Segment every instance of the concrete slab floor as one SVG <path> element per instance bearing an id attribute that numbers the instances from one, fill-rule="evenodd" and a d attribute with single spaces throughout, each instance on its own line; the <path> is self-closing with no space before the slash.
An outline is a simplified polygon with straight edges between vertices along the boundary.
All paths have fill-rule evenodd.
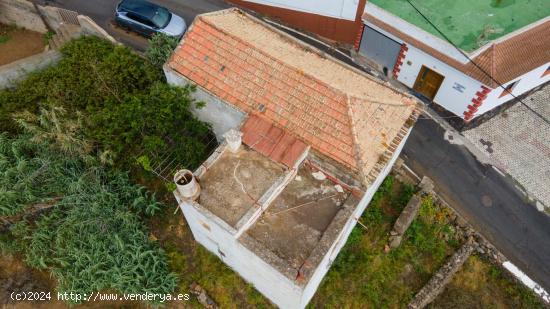
<path id="1" fill-rule="evenodd" d="M 455 44 L 465 51 L 470 52 L 475 50 L 488 42 L 496 39 L 546 17 L 550 15 L 550 1 L 546 0 L 462 0 L 458 1 L 426 0 L 409 0 Z M 405 0 L 368 0 L 372 3 L 422 29 L 441 38 L 439 33 Z"/>
<path id="2" fill-rule="evenodd" d="M 328 180 L 317 180 L 312 175 L 313 170 L 303 165 L 298 172 L 297 177 L 288 184 L 282 192 L 273 202 L 268 209 L 256 223 L 247 231 L 248 235 L 255 239 L 282 259 L 288 262 L 291 267 L 298 270 L 319 242 L 323 234 L 336 215 L 343 207 L 344 202 L 349 196 L 348 192 L 338 192 L 334 183 Z"/>
<path id="3" fill-rule="evenodd" d="M 254 151 L 243 145 L 237 153 L 232 153 L 228 150 L 224 152 L 220 158 L 213 164 L 199 180 L 201 187 L 201 193 L 198 203 L 207 209 L 230 225 L 234 227 L 241 217 L 252 207 L 256 207 L 255 202 L 285 173 L 285 167 Z"/>

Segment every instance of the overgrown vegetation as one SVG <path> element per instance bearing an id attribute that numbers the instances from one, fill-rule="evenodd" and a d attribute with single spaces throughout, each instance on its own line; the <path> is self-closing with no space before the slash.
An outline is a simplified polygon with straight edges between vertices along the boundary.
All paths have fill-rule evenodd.
<path id="1" fill-rule="evenodd" d="M 0 135 L 0 165 L 3 171 L 0 180 L 0 209 L 3 215 L 13 215 L 27 210 L 31 212 L 51 207 L 51 212 L 38 218 L 35 222 L 20 221 L 10 227 L 11 238 L 3 241 L 15 242 L 17 250 L 25 257 L 28 264 L 37 268 L 49 270 L 58 283 L 57 289 L 62 292 L 89 293 L 106 289 L 129 293 L 147 292 L 156 293 L 171 293 L 177 284 L 177 276 L 169 272 L 164 253 L 157 245 L 149 241 L 145 226 L 141 223 L 140 215 L 151 216 L 160 209 L 161 204 L 142 187 L 131 184 L 126 174 L 100 165 L 94 155 L 74 152 L 75 145 L 81 145 L 76 129 L 63 131 L 51 128 L 73 128 L 66 125 L 53 126 L 49 125 L 60 121 L 55 111 L 43 111 L 40 117 L 46 125 L 40 128 L 41 135 L 33 135 L 26 128 L 19 136 L 11 138 L 4 134 Z M 13 254 L 14 248 L 3 245 L 3 249 L 9 249 Z M 60 139 L 61 134 L 69 138 Z"/>
<path id="2" fill-rule="evenodd" d="M 383 183 L 360 220 L 368 229 L 358 226 L 354 229 L 346 245 L 339 255 L 309 307 L 335 306 L 347 308 L 365 307 L 370 308 L 404 308 L 419 289 L 430 279 L 432 274 L 441 266 L 458 245 L 453 231 L 440 210 L 433 203 L 429 198 L 423 201 L 419 214 L 407 232 L 400 247 L 386 254 L 389 232 L 398 216 L 414 192 L 414 188 L 395 181 L 390 175 Z"/>
<path id="3" fill-rule="evenodd" d="M 171 159 L 193 168 L 203 161 L 209 150 L 204 141 L 213 138 L 209 125 L 194 118 L 189 109 L 201 106 L 191 98 L 192 87 L 177 88 L 167 85 L 157 67 L 125 48 L 94 37 L 85 37 L 68 43 L 62 50 L 63 58 L 58 64 L 30 75 L 15 88 L 0 91 L 0 165 L 0 217 L 19 220 L 0 236 L 0 252 L 22 255 L 30 266 L 49 271 L 56 280 L 58 291 L 85 293 L 106 290 L 129 293 L 172 293 L 178 284 L 177 276 L 170 272 L 164 251 L 153 241 L 143 220 L 157 213 L 163 206 L 145 188 L 134 183 L 144 180 L 143 170 L 134 170 L 135 178 L 132 182 L 126 171 L 137 166 L 136 157 L 141 154 L 171 153 Z M 153 162 L 158 158 L 146 158 Z"/>
<path id="4" fill-rule="evenodd" d="M 55 34 L 55 32 L 48 30 L 47 32 L 43 34 L 44 41 L 46 45 L 49 44 L 49 43 L 53 38 Z"/>
<path id="5" fill-rule="evenodd" d="M 66 45 L 61 49 L 63 57 L 59 64 L 32 74 L 14 89 L 0 91 L 0 130 L 10 132 L 18 132 L 19 128 L 12 119 L 15 112 L 26 110 L 34 114 L 42 107 L 63 107 L 70 114 L 80 112 L 84 117 L 84 134 L 96 147 L 109 152 L 116 163 L 127 168 L 135 162 L 134 157 L 127 155 L 142 152 L 156 152 L 164 149 L 173 151 L 174 159 L 192 166 L 201 162 L 208 151 L 204 146 L 204 140 L 212 139 L 209 125 L 194 118 L 188 109 L 199 105 L 190 97 L 191 87 L 178 88 L 165 84 L 161 71 L 126 48 L 95 37 L 84 37 Z"/>
<path id="6" fill-rule="evenodd" d="M 494 265 L 484 258 L 473 254 L 466 262 L 460 271 L 456 273 L 452 280 L 447 286 L 445 290 L 433 303 L 427 307 L 432 308 L 541 308 L 545 308 L 540 299 L 535 296 L 532 291 L 510 279 L 511 275 Z"/>
<path id="7" fill-rule="evenodd" d="M 134 173 L 131 181 L 126 171 L 138 165 L 150 171 L 156 159 L 148 154 L 171 153 L 173 158 L 192 168 L 202 162 L 210 150 L 204 142 L 212 137 L 209 126 L 195 119 L 189 110 L 198 104 L 191 99 L 192 87 L 178 88 L 166 85 L 159 69 L 160 58 L 169 55 L 168 50 L 149 53 L 149 60 L 140 58 L 125 48 L 94 38 L 82 38 L 62 48 L 63 58 L 58 65 L 33 74 L 14 89 L 0 90 L 0 138 L 0 217 L 11 217 L 36 210 L 44 211 L 11 225 L 7 233 L 0 234 L 0 253 L 20 254 L 30 266 L 49 271 L 56 280 L 59 291 L 86 293 L 105 290 L 130 293 L 170 293 L 177 290 L 187 294 L 190 282 L 198 282 L 223 307 L 272 307 L 269 302 L 221 261 L 195 242 L 181 215 L 173 216 L 173 209 L 164 208 L 144 187 L 134 184 L 146 182 L 153 191 L 167 193 L 163 183 L 151 181 L 150 173 Z M 424 200 L 418 219 L 413 222 L 400 248 L 385 254 L 390 227 L 414 192 L 414 188 L 397 182 L 390 176 L 383 183 L 361 220 L 369 229 L 357 226 L 310 305 L 314 307 L 404 307 L 412 297 L 459 244 L 443 210 L 439 208 L 428 198 Z M 520 293 L 518 299 L 529 306 L 531 300 Z M 511 285 L 498 285 L 505 290 Z"/>
<path id="8" fill-rule="evenodd" d="M 156 33 L 149 40 L 149 46 L 146 52 L 146 56 L 151 64 L 161 69 L 164 63 L 167 61 L 171 54 L 177 46 L 179 41 L 177 38 L 173 37 L 160 33 Z"/>

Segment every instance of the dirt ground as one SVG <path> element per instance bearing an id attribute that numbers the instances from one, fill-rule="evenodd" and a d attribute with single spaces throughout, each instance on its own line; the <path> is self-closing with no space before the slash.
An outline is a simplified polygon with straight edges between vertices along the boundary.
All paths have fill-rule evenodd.
<path id="1" fill-rule="evenodd" d="M 52 283 L 47 274 L 31 270 L 22 262 L 20 258 L 9 256 L 0 256 L 0 305 L 14 304 L 10 299 L 10 294 L 13 292 L 25 292 L 29 291 L 38 292 L 48 292 L 52 291 L 53 281 Z"/>
<path id="2" fill-rule="evenodd" d="M 45 47 L 45 40 L 43 35 L 44 34 L 28 30 L 0 24 L 0 66 L 10 63 L 16 60 L 31 56 L 43 52 Z"/>

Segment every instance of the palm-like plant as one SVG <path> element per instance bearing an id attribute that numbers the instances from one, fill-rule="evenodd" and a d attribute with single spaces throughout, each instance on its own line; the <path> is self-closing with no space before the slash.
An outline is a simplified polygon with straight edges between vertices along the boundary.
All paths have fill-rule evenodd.
<path id="1" fill-rule="evenodd" d="M 26 132 L 13 138 L 0 133 L 0 217 L 21 214 L 31 207 L 47 203 L 52 206 L 51 211 L 38 218 L 35 224 L 12 230 L 12 234 L 30 266 L 49 270 L 58 283 L 58 290 L 79 293 L 90 293 L 103 290 L 114 290 L 125 293 L 171 293 L 177 285 L 177 276 L 169 271 L 165 254 L 159 247 L 148 239 L 147 231 L 141 219 L 142 215 L 152 215 L 162 206 L 145 188 L 131 183 L 127 174 L 101 166 L 97 160 L 84 160 L 83 157 L 89 157 L 88 152 L 83 150 L 87 142 L 79 138 L 77 123 L 64 123 L 64 110 L 41 110 L 41 115 L 35 118 L 27 116 L 18 120 Z"/>
<path id="2" fill-rule="evenodd" d="M 40 108 L 38 115 L 36 115 L 27 111 L 17 114 L 15 118 L 16 122 L 22 127 L 24 131 L 32 135 L 31 141 L 38 143 L 42 143 L 46 142 L 51 144 L 66 155 L 83 157 L 89 154 L 92 149 L 92 144 L 83 138 L 82 134 L 83 120 L 81 112 L 76 112 L 74 119 L 68 118 L 66 110 L 62 107 L 56 106 L 49 109 L 44 108 Z"/>

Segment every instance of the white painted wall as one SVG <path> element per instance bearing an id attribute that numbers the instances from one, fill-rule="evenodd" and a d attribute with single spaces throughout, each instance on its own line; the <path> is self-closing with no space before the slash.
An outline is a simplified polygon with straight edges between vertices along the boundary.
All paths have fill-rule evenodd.
<path id="1" fill-rule="evenodd" d="M 503 84 L 505 87 L 515 81 L 520 81 L 513 89 L 512 94 L 517 97 L 538 86 L 550 81 L 550 75 L 542 77 L 543 74 L 550 65 L 550 62 L 545 64 L 513 80 Z M 493 89 L 474 116 L 478 116 L 496 107 L 513 99 L 513 95 L 507 95 L 499 98 L 503 91 L 502 87 L 501 88 Z"/>
<path id="2" fill-rule="evenodd" d="M 463 113 L 467 110 L 467 106 L 471 104 L 471 100 L 476 97 L 475 93 L 481 89 L 482 83 L 468 76 L 448 65 L 425 53 L 419 49 L 407 44 L 409 48 L 405 55 L 404 63 L 398 76 L 398 80 L 407 86 L 413 88 L 420 70 L 423 65 L 440 74 L 445 77 L 441 86 L 434 99 L 435 102 L 456 115 L 463 117 Z M 454 88 L 463 88 L 461 92 Z"/>
<path id="3" fill-rule="evenodd" d="M 219 221 L 212 217 L 206 217 L 203 210 L 200 211 L 191 204 L 183 202 L 180 206 L 196 240 L 235 271 L 248 282 L 254 285 L 257 290 L 281 308 L 297 308 L 301 301 L 302 289 L 297 286 L 290 280 L 264 261 L 258 256 L 239 243 L 234 237 L 234 230 L 222 227 Z M 203 223 L 207 224 L 210 230 L 204 227 Z M 220 251 L 225 255 L 221 256 Z"/>
<path id="4" fill-rule="evenodd" d="M 462 63 L 466 63 L 470 60 L 463 55 L 450 43 L 430 33 L 379 7 L 369 1 L 367 1 L 364 11 L 375 17 L 379 20 L 418 40 L 424 43 L 454 59 Z M 364 20 L 365 23 L 370 25 L 368 22 Z M 403 5 L 407 4 L 405 1 Z"/>
<path id="5" fill-rule="evenodd" d="M 359 217 L 370 202 L 374 194 L 384 179 L 388 174 L 404 146 L 410 134 L 410 130 L 399 146 L 388 164 L 369 188 L 346 223 L 340 234 L 317 268 L 306 286 L 302 288 L 294 284 L 294 282 L 286 277 L 240 243 L 235 237 L 237 231 L 200 205 L 193 203 L 178 201 L 195 239 L 198 242 L 229 266 L 247 281 L 254 285 L 257 290 L 281 308 L 298 309 L 304 308 L 314 295 L 337 255 L 339 253 L 357 222 L 355 218 Z"/>
<path id="6" fill-rule="evenodd" d="M 408 43 L 409 42 L 405 42 L 409 48 L 405 55 L 397 80 L 410 88 L 413 88 L 417 77 L 423 65 L 444 76 L 445 78 L 434 100 L 438 104 L 458 116 L 464 117 L 463 113 L 467 110 L 467 106 L 471 104 L 471 100 L 475 97 L 475 93 L 481 89 L 482 83 L 468 76 Z M 404 42 L 403 40 L 368 22 L 365 24 L 379 32 L 400 43 Z M 456 89 L 454 88 L 461 88 L 462 92 Z"/>
<path id="7" fill-rule="evenodd" d="M 331 249 L 327 252 L 305 287 L 300 287 L 269 264 L 256 254 L 252 252 L 239 242 L 236 229 L 228 225 L 222 220 L 196 203 L 178 201 L 181 209 L 189 225 L 195 240 L 221 259 L 247 281 L 253 284 L 257 290 L 281 308 L 304 308 L 313 296 L 337 255 L 344 245 L 356 222 L 355 218 L 359 217 L 368 205 L 374 194 L 390 170 L 401 151 L 410 133 L 410 130 L 399 146 L 388 164 L 369 188 L 353 213 L 340 233 L 338 240 L 333 243 Z M 165 66 L 165 73 L 169 84 L 184 85 L 190 81 Z M 214 127 L 226 123 L 226 115 L 220 110 L 214 118 L 210 118 Z M 230 121 L 236 121 L 241 118 L 235 118 L 229 115 Z M 216 98 L 215 105 L 217 101 L 224 106 L 229 106 Z"/>
<path id="8" fill-rule="evenodd" d="M 232 106 L 225 103 L 215 96 L 211 94 L 206 90 L 199 86 L 197 86 L 196 91 L 192 94 L 193 98 L 199 101 L 205 102 L 206 104 L 203 108 L 199 109 L 193 107 L 192 111 L 195 116 L 201 120 L 210 123 L 218 141 L 220 142 L 224 139 L 222 135 L 231 129 L 239 127 L 246 115 Z M 163 68 L 168 84 L 179 86 L 184 86 L 190 83 L 194 84 L 180 74 L 174 71 L 165 65 Z"/>
<path id="9" fill-rule="evenodd" d="M 407 43 L 409 50 L 407 51 L 397 80 L 401 82 L 409 88 L 413 88 L 417 77 L 423 65 L 446 77 L 434 99 L 435 102 L 454 114 L 463 118 L 463 113 L 468 110 L 467 106 L 471 104 L 472 99 L 476 97 L 476 92 L 480 91 L 483 84 L 417 48 Z M 541 77 L 546 70 L 550 66 L 549 62 L 511 81 L 504 83 L 504 87 L 515 81 L 519 81 L 511 93 L 517 97 L 541 85 L 550 81 L 550 75 Z M 502 88 L 493 89 L 474 116 L 474 118 L 496 107 L 513 99 L 512 95 L 507 95 L 501 98 L 498 98 L 502 92 Z M 367 22 L 369 26 L 399 42 L 404 43 L 400 39 Z M 459 85 L 463 87 L 462 92 L 454 88 Z"/>
<path id="10" fill-rule="evenodd" d="M 359 0 L 245 0 L 248 2 L 283 8 L 303 12 L 332 17 L 342 19 L 355 20 L 355 18 L 358 6 Z"/>

